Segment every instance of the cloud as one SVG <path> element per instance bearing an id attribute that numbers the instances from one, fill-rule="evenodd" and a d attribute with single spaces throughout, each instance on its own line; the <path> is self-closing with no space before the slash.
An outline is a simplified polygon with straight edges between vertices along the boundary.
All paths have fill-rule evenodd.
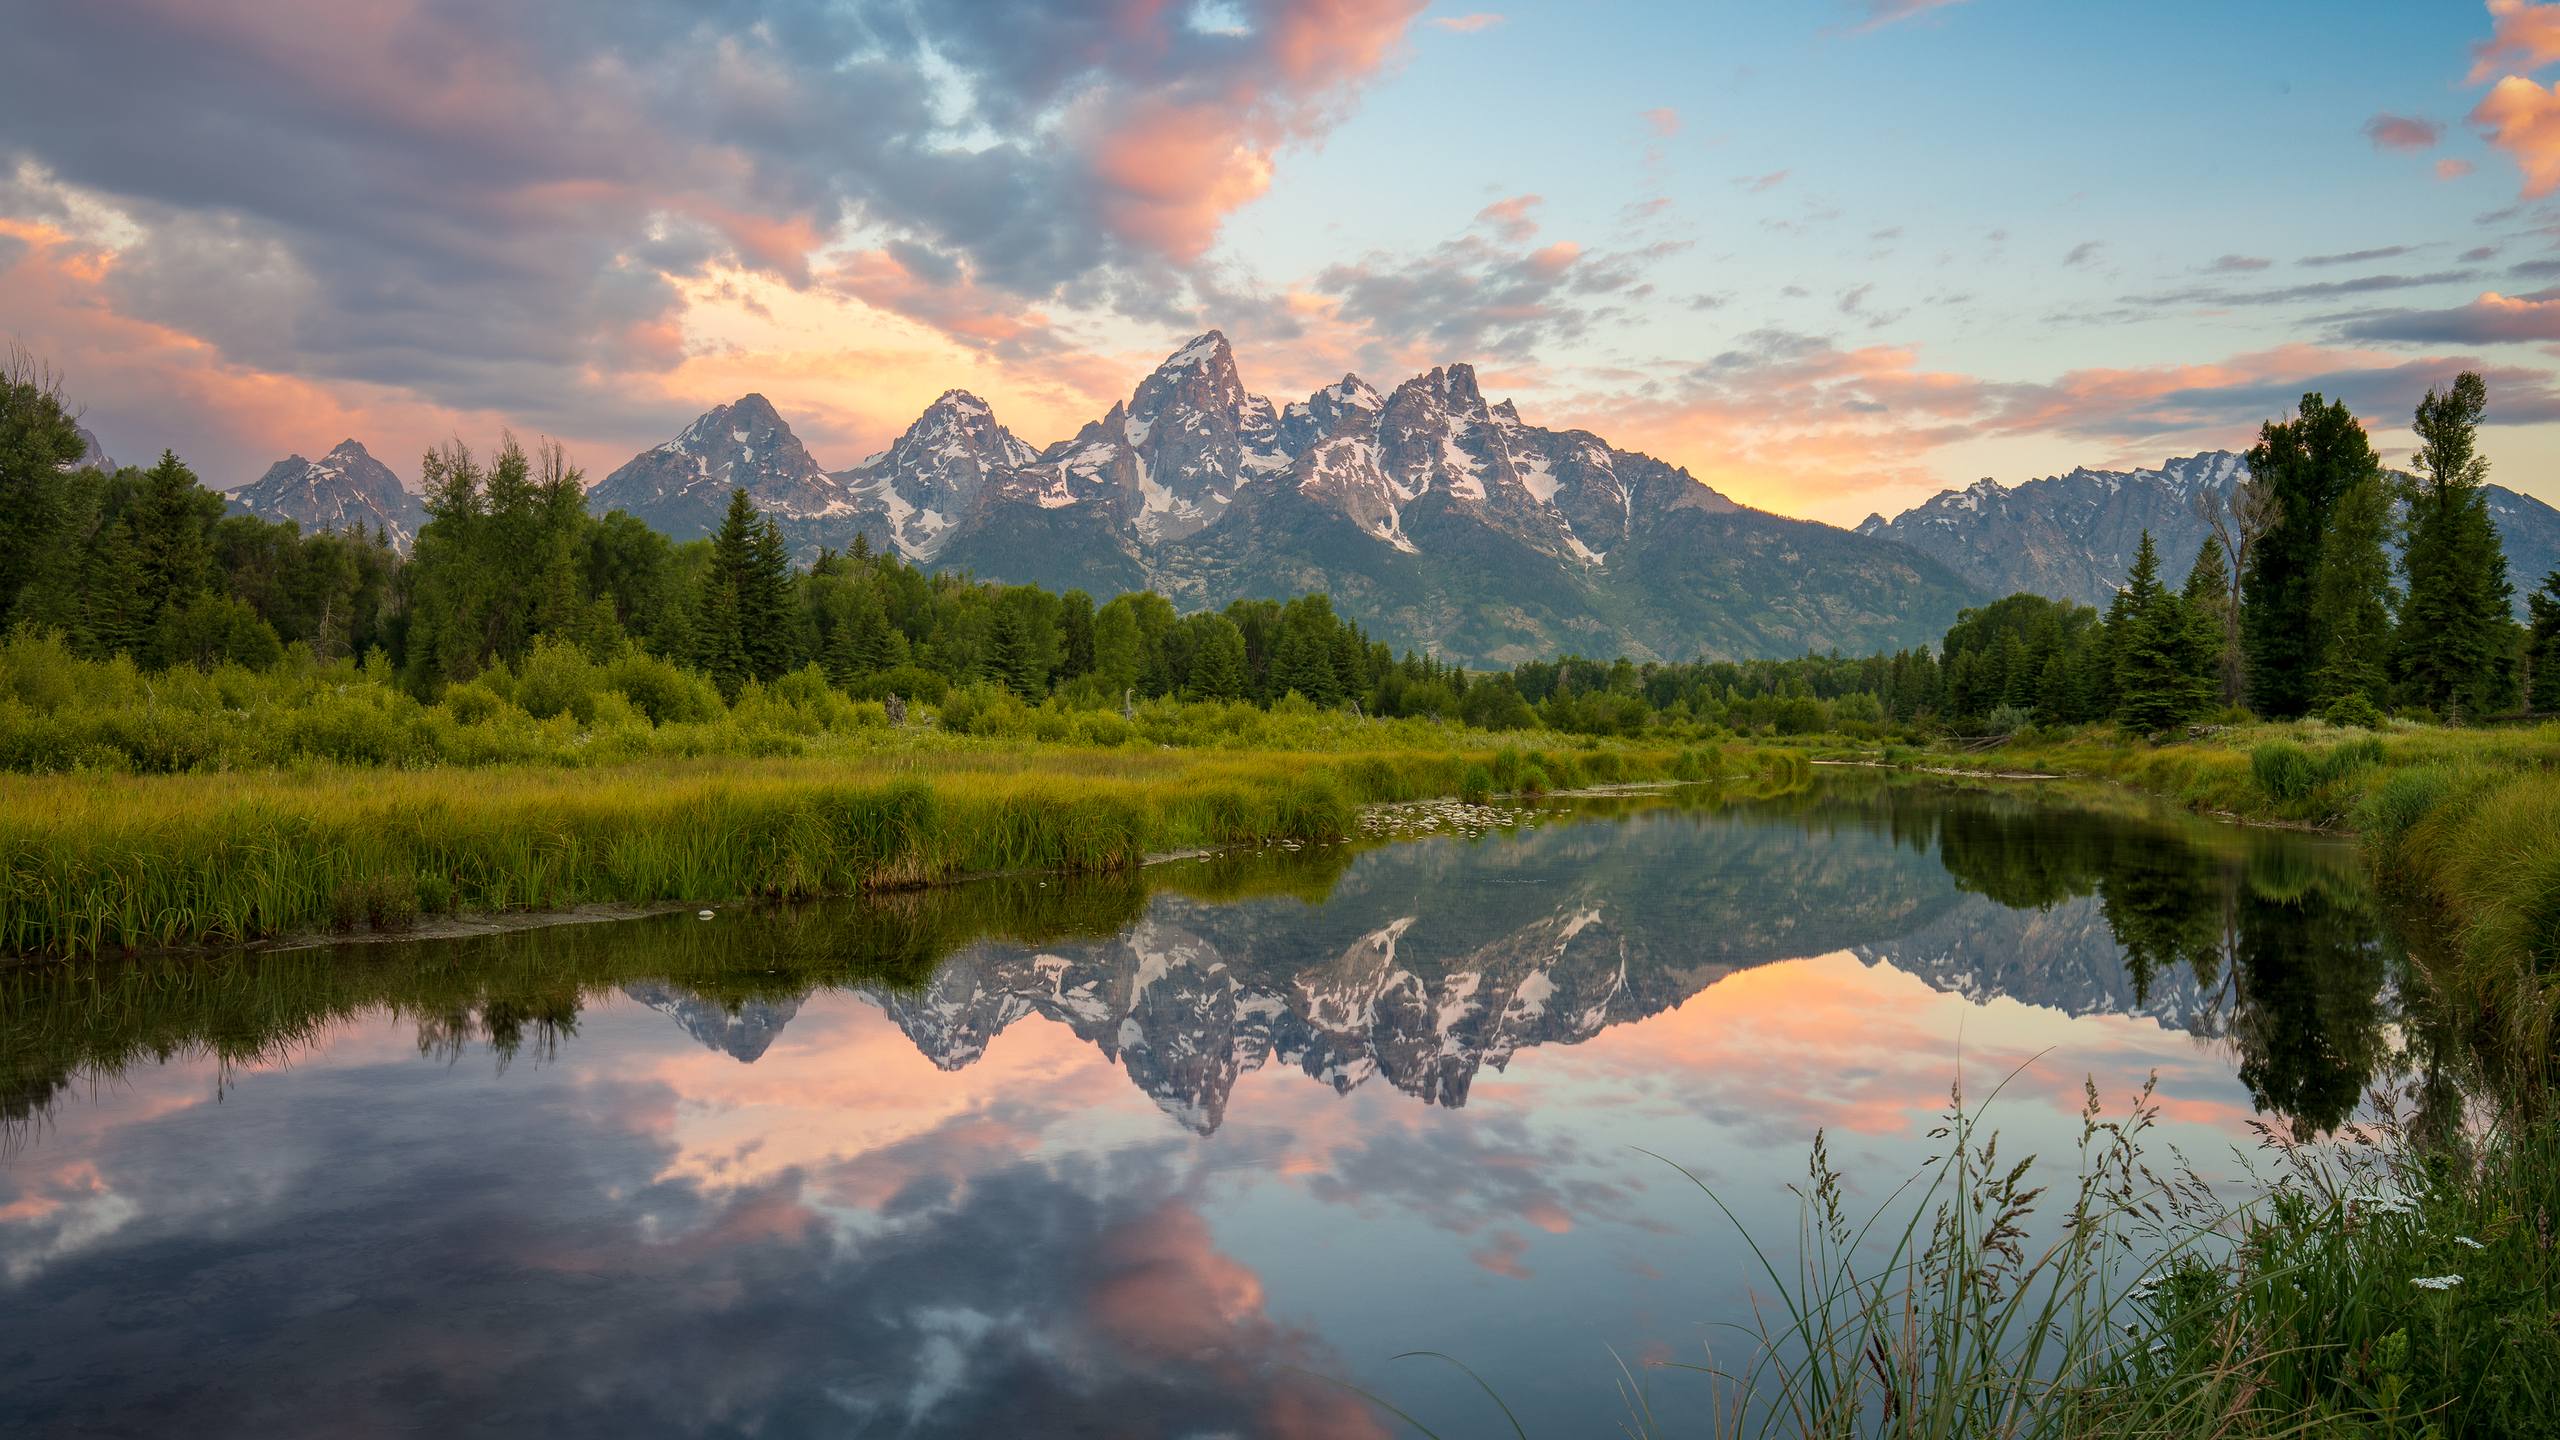
<path id="1" fill-rule="evenodd" d="M 1664 139 L 1676 137 L 1680 131 L 1682 122 L 1678 111 L 1672 107 L 1664 106 L 1641 111 L 1641 117 L 1653 134 Z"/>
<path id="2" fill-rule="evenodd" d="M 45 7 L 14 24 L 0 66 L 0 178 L 0 214 L 31 218 L 29 190 L 42 187 L 121 217 L 101 298 L 118 313 L 204 342 L 230 367 L 317 384 L 378 386 L 457 413 L 500 409 L 539 430 L 628 436 L 635 392 L 653 400 L 700 343 L 687 302 L 712 276 L 749 273 L 798 291 L 821 283 L 836 247 L 891 257 L 908 283 L 958 291 L 950 304 L 892 303 L 907 318 L 967 317 L 955 341 L 985 346 L 990 315 L 1065 302 L 1156 319 L 1189 285 L 1230 215 L 1265 191 L 1285 151 L 1321 138 L 1394 61 L 1423 0 L 1237 0 L 1204 26 L 1187 5 L 911 6 L 900 0 L 780 0 L 745 11 L 666 0 L 570 0 L 552 6 L 344 6 L 300 0 L 243 8 L 136 0 L 126 5 Z M 113 55 L 119 81 L 118 124 L 95 125 L 97 57 Z"/>
<path id="3" fill-rule="evenodd" d="M 2560 186 L 2560 87 L 2547 88 L 2523 77 L 2511 75 L 2499 81 L 2472 111 L 2469 120 L 2493 146 L 2508 152 L 2524 175 L 2523 195 L 2528 199 L 2542 198 Z"/>
<path id="4" fill-rule="evenodd" d="M 2067 267 L 2079 266 L 2096 258 L 2105 249 L 2105 241 L 2089 240 L 2074 246 L 2064 257 L 2061 263 Z"/>
<path id="5" fill-rule="evenodd" d="M 2140 306 L 2201 305 L 2219 307 L 2288 304 L 2452 283 L 2470 279 L 2473 272 L 2459 270 L 2407 274 L 2385 273 L 2340 280 L 2254 289 L 2235 289 L 2227 287 L 2199 287 L 2125 297 L 2128 304 Z"/>
<path id="6" fill-rule="evenodd" d="M 1959 0 L 1854 0 L 1863 15 L 1854 29 L 1860 32 L 1869 31 L 1920 17 L 1963 1 Z"/>
<path id="7" fill-rule="evenodd" d="M 2473 46 L 2474 63 L 2465 83 L 2477 85 L 2506 70 L 2533 70 L 2560 59 L 2560 4 L 2541 4 L 2526 0 L 2488 0 L 2487 8 L 2493 22 L 2492 37 Z"/>
<path id="8" fill-rule="evenodd" d="M 2560 341 L 2560 293 L 2550 292 L 2511 297 L 2490 290 L 2464 306 L 2439 310 L 2404 310 L 2360 317 L 2342 325 L 2341 334 L 2352 339 L 2466 345 Z"/>
<path id="9" fill-rule="evenodd" d="M 1508 16 L 1493 12 L 1474 12 L 1455 16 L 1433 17 L 1429 23 L 1444 30 L 1459 33 L 1479 33 L 1496 27 L 1506 22 Z"/>
<path id="10" fill-rule="evenodd" d="M 2472 162 L 2456 158 L 2448 157 L 2437 159 L 2432 170 L 2439 181 L 2451 181 L 2473 174 L 2476 168 Z"/>
<path id="11" fill-rule="evenodd" d="M 1768 192 L 1782 184 L 1789 178 L 1791 171 L 1787 169 L 1780 169 L 1754 176 L 1737 177 L 1733 183 L 1743 188 L 1746 192 L 1755 194 Z"/>
<path id="12" fill-rule="evenodd" d="M 2319 267 L 2364 263 L 2404 256 L 2413 253 L 2417 247 L 2406 245 L 2395 245 L 2343 252 L 2305 256 L 2294 262 L 2300 266 Z"/>
<path id="13" fill-rule="evenodd" d="M 1585 336 L 1653 293 L 1648 276 L 1657 262 L 1686 248 L 1685 242 L 1664 242 L 1629 250 L 1595 250 L 1567 240 L 1526 249 L 1535 229 L 1524 205 L 1508 213 L 1499 202 L 1478 218 L 1497 238 L 1470 233 L 1418 254 L 1374 253 L 1326 266 L 1303 287 L 1333 331 L 1329 344 L 1351 348 L 1326 369 L 1347 361 L 1364 370 L 1391 373 L 1459 359 L 1528 360 Z"/>
<path id="14" fill-rule="evenodd" d="M 1543 197 L 1535 194 L 1522 194 L 1497 201 L 1484 207 L 1475 218 L 1477 224 L 1490 230 L 1500 239 L 1513 244 L 1525 243 L 1537 233 L 1538 225 L 1533 212 L 1543 204 Z"/>
<path id="15" fill-rule="evenodd" d="M 2211 273 L 2241 273 L 2261 271 L 2270 267 L 2273 262 L 2268 258 L 2226 253 L 2204 268 Z"/>
<path id="16" fill-rule="evenodd" d="M 2436 146 L 2443 130 L 2438 122 L 2379 112 L 2364 125 L 2363 131 L 2377 149 L 2423 150 Z"/>

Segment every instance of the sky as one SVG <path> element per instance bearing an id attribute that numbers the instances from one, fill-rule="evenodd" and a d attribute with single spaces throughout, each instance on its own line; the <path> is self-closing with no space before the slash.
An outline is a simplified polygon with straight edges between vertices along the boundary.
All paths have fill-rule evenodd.
<path id="1" fill-rule="evenodd" d="M 1384 388 L 1431 365 L 1467 360 L 1528 418 L 1660 455 L 1750 505 L 1845 524 L 1987 475 L 2003 481 L 2244 445 L 2309 389 L 2346 399 L 2398 461 L 2415 401 L 2468 367 L 2487 376 L 2493 479 L 2560 503 L 2560 6 L 2520 0 L 1805 0 L 1437 0 L 258 0 L 91 0 L 23 8 L 0 55 L 0 335 L 55 371 L 110 455 L 130 463 L 171 447 L 220 489 L 354 436 L 414 483 L 419 452 L 447 437 L 556 436 L 595 479 L 712 405 L 762 391 L 830 469 L 884 447 L 943 389 L 971 389 L 1035 446 L 1070 436 L 1199 330 L 1224 329 L 1249 387 L 1285 402 L 1354 370 Z"/>

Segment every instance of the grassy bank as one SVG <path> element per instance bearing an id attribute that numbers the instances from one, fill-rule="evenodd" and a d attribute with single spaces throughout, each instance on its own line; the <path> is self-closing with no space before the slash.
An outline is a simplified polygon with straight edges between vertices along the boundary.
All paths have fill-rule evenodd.
<path id="1" fill-rule="evenodd" d="M 247 941 L 307 931 L 397 928 L 424 914 L 842 895 L 1011 871 L 1113 872 L 1166 852 L 1348 837 L 1365 803 L 1703 776 L 1740 764 L 1716 750 L 1461 744 L 1452 733 L 1440 748 L 1257 752 L 980 744 L 912 736 L 901 748 L 852 757 L 703 758 L 580 768 L 534 765 L 403 769 L 327 766 L 252 773 L 145 776 L 106 772 L 0 777 L 0 952 L 55 955 Z M 1760 767 L 1801 767 L 1796 757 L 1773 752 Z"/>
<path id="2" fill-rule="evenodd" d="M 2307 723 L 2240 727 L 2193 740 L 2155 745 L 2100 727 L 2060 737 L 2022 739 L 1986 752 L 1888 751 L 1889 760 L 1976 769 L 2030 769 L 2109 780 L 2209 813 L 2260 823 L 2294 824 L 2356 832 L 2385 891 L 2431 916 L 2444 940 L 2422 955 L 2443 1001 L 2501 1059 L 2549 1081 L 2548 1060 L 2560 1042 L 2560 725 L 2495 730 L 2415 728 L 2371 732 Z"/>

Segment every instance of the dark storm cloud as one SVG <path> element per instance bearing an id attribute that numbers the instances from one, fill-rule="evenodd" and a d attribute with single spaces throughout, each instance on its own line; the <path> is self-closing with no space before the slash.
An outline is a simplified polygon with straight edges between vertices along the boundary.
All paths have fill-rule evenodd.
<path id="1" fill-rule="evenodd" d="M 1115 272 L 1191 262 L 1225 211 L 1251 195 L 1220 168 L 1318 131 L 1403 32 L 1420 0 L 1341 18 L 1306 0 L 1239 0 L 1231 26 L 1195 25 L 1190 6 L 794 0 L 705 6 L 682 0 L 454 0 L 397 9 L 298 0 L 239 7 L 152 3 L 41 5 L 13 17 L 0 56 L 0 176 L 30 164 L 128 211 L 145 231 L 111 274 L 116 308 L 207 338 L 240 364 L 322 378 L 415 387 L 452 406 L 503 408 L 555 427 L 614 408 L 612 374 L 666 368 L 679 358 L 680 281 L 722 261 L 807 284 L 809 253 L 848 220 L 898 244 L 897 263 L 918 277 L 960 277 L 1026 302 L 1073 291 L 1112 299 Z"/>

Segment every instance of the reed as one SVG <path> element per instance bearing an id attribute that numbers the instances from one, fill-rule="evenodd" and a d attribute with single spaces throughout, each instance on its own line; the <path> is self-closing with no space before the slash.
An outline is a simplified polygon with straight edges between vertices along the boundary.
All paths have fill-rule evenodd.
<path id="1" fill-rule="evenodd" d="M 1257 752 L 1049 747 L 910 749 L 869 759 L 713 757 L 577 769 L 540 765 L 403 769 L 325 765 L 235 774 L 0 776 L 0 953 L 51 956 L 245 942 L 307 931 L 394 928 L 421 913 L 552 910 L 599 904 L 720 903 L 749 898 L 794 899 L 897 889 L 998 872 L 1124 872 L 1154 854 L 1289 841 L 1338 841 L 1355 832 L 1358 806 L 1458 794 L 1496 757 L 1454 744 L 1435 750 Z M 1542 757 L 1563 784 L 1662 778 L 1677 767 L 1679 753 L 1628 748 L 1562 752 Z"/>

